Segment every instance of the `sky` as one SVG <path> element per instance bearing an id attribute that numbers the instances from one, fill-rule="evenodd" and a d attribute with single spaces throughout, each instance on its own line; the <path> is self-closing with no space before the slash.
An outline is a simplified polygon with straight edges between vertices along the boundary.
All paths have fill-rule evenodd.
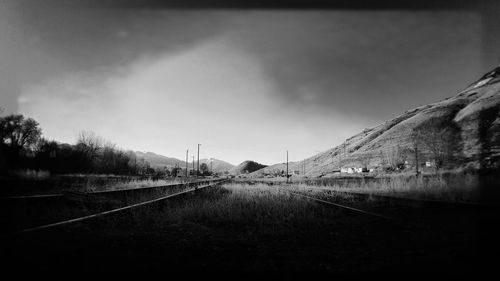
<path id="1" fill-rule="evenodd" d="M 285 161 L 288 149 L 291 161 L 297 161 L 333 147 L 366 128 L 375 126 L 409 109 L 453 96 L 487 71 L 482 61 L 482 21 L 478 12 L 465 10 L 357 10 L 165 9 L 114 9 L 76 8 L 69 5 L 30 5 L 2 2 L 0 12 L 0 82 L 2 89 L 0 104 L 4 109 L 4 114 L 19 113 L 38 120 L 45 138 L 74 144 L 80 131 L 92 131 L 125 149 L 154 152 L 162 155 L 184 159 L 187 148 L 191 159 L 200 143 L 200 158 L 217 158 L 236 165 L 245 160 L 252 160 L 268 165 Z"/>

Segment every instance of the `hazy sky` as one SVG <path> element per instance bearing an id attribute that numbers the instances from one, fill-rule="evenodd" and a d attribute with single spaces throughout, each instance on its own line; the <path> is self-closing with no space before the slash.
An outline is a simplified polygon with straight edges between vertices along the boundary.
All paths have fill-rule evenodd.
<path id="1" fill-rule="evenodd" d="M 123 148 L 157 153 L 183 159 L 187 148 L 193 156 L 197 143 L 201 143 L 200 158 L 214 157 L 236 164 L 248 159 L 268 164 L 285 161 L 288 148 L 291 161 L 300 160 L 339 144 L 348 137 L 414 107 L 452 96 L 488 70 L 481 68 L 481 21 L 478 13 L 467 11 L 369 11 L 285 10 L 102 10 L 65 7 L 4 4 L 0 13 L 0 81 L 2 85 L 1 102 L 7 113 L 18 112 L 36 119 L 41 125 L 45 137 L 74 144 L 79 131 L 91 130 Z"/>

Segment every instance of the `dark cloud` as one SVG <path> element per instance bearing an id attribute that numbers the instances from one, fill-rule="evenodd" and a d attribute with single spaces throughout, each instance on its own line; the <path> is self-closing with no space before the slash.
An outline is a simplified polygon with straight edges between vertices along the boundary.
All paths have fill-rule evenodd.
<path id="1" fill-rule="evenodd" d="M 0 33 L 3 45 L 0 54 L 2 61 L 0 81 L 2 88 L 2 102 L 9 112 L 16 112 L 18 107 L 16 100 L 25 85 L 39 83 L 51 78 L 75 71 L 94 71 L 99 68 L 112 69 L 129 63 L 141 56 L 180 52 L 202 43 L 220 32 L 223 27 L 224 17 L 217 13 L 200 14 L 187 11 L 172 11 L 97 9 L 79 6 L 69 2 L 61 2 L 43 1 L 15 2 L 2 2 Z"/>
<path id="2" fill-rule="evenodd" d="M 361 114 L 379 119 L 388 118 L 413 106 L 438 100 L 451 95 L 481 73 L 480 62 L 480 18 L 476 13 L 466 12 L 295 12 L 288 13 L 270 12 L 246 15 L 249 23 L 255 20 L 254 24 L 245 26 L 240 18 L 241 31 L 233 32 L 243 47 L 259 55 L 271 76 L 277 80 L 282 89 L 284 104 L 309 105 L 328 111 L 341 111 L 345 113 Z"/>
<path id="3" fill-rule="evenodd" d="M 266 138 L 268 143 L 280 146 L 284 140 L 279 136 L 297 136 L 290 148 L 305 158 L 310 154 L 310 148 L 301 148 L 306 142 L 318 149 L 327 149 L 366 126 L 372 126 L 407 109 L 450 96 L 481 74 L 481 18 L 478 13 L 467 11 L 391 11 L 271 10 L 207 10 L 100 9 L 69 5 L 44 5 L 44 0 L 32 6 L 19 5 L 8 11 L 8 25 L 0 25 L 0 30 L 7 33 L 7 52 L 0 50 L 0 54 L 9 67 L 0 66 L 2 73 L 15 73 L 8 90 L 18 93 L 22 88 L 31 87 L 24 100 L 32 112 L 42 112 L 47 122 L 58 118 L 51 109 L 40 110 L 38 104 L 50 105 L 51 91 L 58 91 L 57 101 L 62 104 L 75 101 L 70 95 L 88 94 L 89 98 L 81 103 L 86 106 L 109 100 L 97 95 L 106 91 L 108 83 L 114 85 L 111 96 L 127 110 L 103 115 L 105 119 L 127 114 L 137 104 L 144 103 L 146 108 L 159 106 L 157 111 L 146 110 L 149 120 L 165 120 L 155 115 L 163 106 L 156 103 L 159 93 L 170 91 L 169 84 L 174 84 L 186 100 L 196 100 L 189 109 L 196 111 L 196 106 L 211 114 L 203 99 L 208 91 L 215 95 L 223 90 L 223 98 L 230 97 L 233 90 L 239 91 L 248 105 L 235 97 L 228 98 L 243 112 L 239 120 L 247 116 L 257 117 L 258 121 L 245 120 L 252 129 L 253 140 L 243 145 L 251 147 L 260 138 Z M 73 110 L 65 110 L 75 123 L 89 112 L 78 104 L 74 104 L 81 114 L 76 116 Z M 75 87 L 63 88 L 69 79 L 74 72 L 76 77 Z M 252 110 L 251 106 L 272 108 L 264 115 Z M 238 139 L 249 139 L 247 128 L 240 128 Z M 287 133 L 273 124 L 291 123 Z M 134 75 L 120 75 L 118 70 L 129 67 Z M 257 98 L 257 103 L 246 97 L 255 89 Z M 150 91 L 152 80 L 161 90 Z M 108 135 L 118 135 L 110 125 Z M 163 137 L 157 137 L 158 147 L 162 147 Z M 143 93 L 149 90 L 152 94 L 149 101 Z M 144 120 L 133 118 L 140 128 Z M 97 113 L 111 110 L 104 105 Z M 219 118 L 234 121 L 234 115 Z M 5 78 L 2 74 L 0 84 L 7 85 Z M 220 76 L 211 72 L 221 68 Z M 190 90 L 189 98 L 181 89 Z M 98 91 L 93 90 L 93 84 L 99 84 Z M 199 60 L 211 65 L 198 65 Z M 203 81 L 198 85 L 191 85 L 194 81 Z M 95 80 L 88 81 L 86 73 Z M 143 74 L 149 71 L 154 78 Z M 222 98 L 217 104 L 225 104 Z M 63 124 L 73 128 L 75 124 Z M 126 101 L 122 92 L 127 92 Z"/>
<path id="4" fill-rule="evenodd" d="M 186 48 L 200 43 L 220 32 L 225 18 L 210 12 L 202 14 L 195 12 L 184 11 L 124 10 L 94 9 L 80 9 L 68 7 L 40 8 L 32 8 L 17 12 L 16 18 L 18 22 L 17 32 L 23 44 L 35 38 L 37 42 L 32 42 L 31 48 L 40 48 L 46 51 L 47 55 L 57 57 L 72 67 L 76 67 L 81 69 L 125 63 L 143 54 L 152 53 L 181 51 Z"/>

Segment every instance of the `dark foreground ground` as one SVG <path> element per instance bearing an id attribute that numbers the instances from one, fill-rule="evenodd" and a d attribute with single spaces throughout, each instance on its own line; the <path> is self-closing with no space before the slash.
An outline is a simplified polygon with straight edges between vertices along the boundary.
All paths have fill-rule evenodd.
<path id="1" fill-rule="evenodd" d="M 350 199 L 329 198 L 343 203 L 392 216 L 394 221 L 355 213 L 276 191 L 259 191 L 250 196 L 243 195 L 245 191 L 216 187 L 203 190 L 135 211 L 82 223 L 19 235 L 3 235 L 0 248 L 3 257 L 2 272 L 12 271 L 22 275 L 43 272 L 49 273 L 56 272 L 85 273 L 98 271 L 123 273 L 140 271 L 147 273 L 157 272 L 186 274 L 246 272 L 292 276 L 296 274 L 321 274 L 407 276 L 434 274 L 476 276 L 495 271 L 498 249 L 496 225 L 500 222 L 496 211 L 461 208 L 424 208 L 387 204 L 380 202 L 357 202 Z"/>

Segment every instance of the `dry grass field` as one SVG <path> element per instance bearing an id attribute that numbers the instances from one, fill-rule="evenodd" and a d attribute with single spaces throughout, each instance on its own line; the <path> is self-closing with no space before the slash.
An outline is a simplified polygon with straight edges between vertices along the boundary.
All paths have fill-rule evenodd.
<path id="1" fill-rule="evenodd" d="M 398 220 L 386 220 L 357 213 L 316 202 L 292 195 L 284 189 L 264 184 L 230 183 L 174 198 L 152 205 L 82 223 L 11 237 L 9 241 L 3 239 L 2 252 L 9 257 L 11 269 L 28 267 L 35 271 L 50 271 L 60 267 L 70 271 L 146 272 L 175 272 L 184 274 L 234 272 L 277 274 L 284 276 L 300 273 L 339 274 L 364 274 L 404 272 L 423 273 L 458 273 L 456 267 L 469 274 L 481 269 L 485 238 L 481 214 L 463 210 L 425 209 L 408 206 L 385 206 L 379 202 L 359 202 L 354 198 L 339 198 L 337 202 L 394 216 Z"/>
<path id="2" fill-rule="evenodd" d="M 496 174 L 481 175 L 477 174 L 451 172 L 453 173 L 433 173 L 417 177 L 410 174 L 395 174 L 382 177 L 345 177 L 310 179 L 303 179 L 299 178 L 291 180 L 289 185 L 301 190 L 309 189 L 326 190 L 341 192 L 349 192 L 390 196 L 419 199 L 447 201 L 450 202 L 459 202 L 480 203 L 484 198 L 484 186 L 498 186 L 500 182 Z M 257 178 L 250 181 L 261 182 L 271 184 L 285 184 L 285 178 Z M 247 179 L 238 179 L 243 182 Z"/>

